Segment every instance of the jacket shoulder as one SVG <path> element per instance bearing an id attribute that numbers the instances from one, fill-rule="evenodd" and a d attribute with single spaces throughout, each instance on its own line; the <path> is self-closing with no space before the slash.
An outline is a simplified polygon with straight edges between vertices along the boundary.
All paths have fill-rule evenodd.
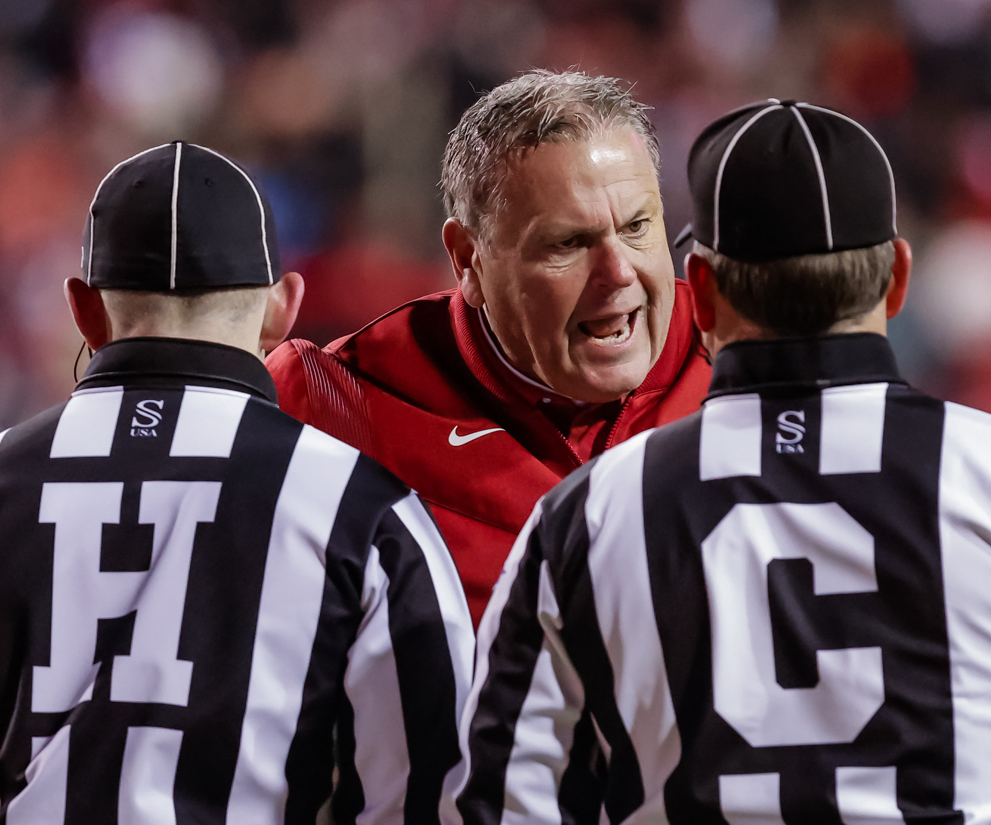
<path id="1" fill-rule="evenodd" d="M 295 417 L 354 446 L 375 457 L 367 394 L 380 390 L 389 396 L 421 406 L 430 406 L 442 395 L 447 382 L 440 378 L 446 363 L 457 356 L 450 318 L 450 303 L 452 290 L 420 298 L 402 305 L 350 335 L 335 340 L 322 349 L 309 341 L 294 339 L 283 344 L 268 357 L 266 363 L 276 383 L 281 408 Z"/>
<path id="2" fill-rule="evenodd" d="M 321 349 L 311 342 L 301 339 L 293 339 L 283 344 L 268 357 L 266 364 L 274 379 L 278 393 L 280 409 L 302 422 L 330 434 L 364 452 L 372 452 L 371 431 L 365 397 L 361 386 L 344 364 L 328 349 Z"/>

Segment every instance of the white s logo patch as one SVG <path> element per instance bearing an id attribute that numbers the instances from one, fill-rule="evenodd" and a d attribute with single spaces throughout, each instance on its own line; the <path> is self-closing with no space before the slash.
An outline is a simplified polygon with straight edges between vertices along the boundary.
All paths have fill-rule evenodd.
<path id="1" fill-rule="evenodd" d="M 162 412 L 164 405 L 164 400 L 145 399 L 137 403 L 135 407 L 135 414 L 132 418 L 131 426 L 134 428 L 152 428 L 161 423 L 163 417 Z M 152 408 L 157 407 L 157 410 Z"/>
<path id="2" fill-rule="evenodd" d="M 805 453 L 801 443 L 807 430 L 804 425 L 805 415 L 804 410 L 783 412 L 777 417 L 778 429 L 776 436 L 776 452 L 781 453 Z"/>

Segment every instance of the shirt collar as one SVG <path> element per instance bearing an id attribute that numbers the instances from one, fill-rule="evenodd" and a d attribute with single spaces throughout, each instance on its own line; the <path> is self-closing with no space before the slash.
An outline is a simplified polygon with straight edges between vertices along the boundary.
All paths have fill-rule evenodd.
<path id="1" fill-rule="evenodd" d="M 169 380 L 180 382 L 224 387 L 250 393 L 274 403 L 279 402 L 274 382 L 261 360 L 245 350 L 217 343 L 195 340 L 153 337 L 136 337 L 113 341 L 100 348 L 94 355 L 77 389 L 114 384 Z"/>
<path id="2" fill-rule="evenodd" d="M 580 409 L 589 406 L 589 402 L 573 399 L 555 391 L 542 382 L 533 379 L 525 375 L 511 364 L 496 341 L 492 332 L 485 312 L 481 309 L 475 309 L 480 329 L 492 355 L 496 358 L 500 365 L 509 375 L 511 381 L 515 381 L 519 386 L 517 387 L 528 400 L 535 403 L 538 398 L 545 402 L 558 402 Z"/>
<path id="3" fill-rule="evenodd" d="M 781 387 L 819 389 L 831 386 L 878 382 L 907 383 L 899 374 L 894 354 L 886 337 L 873 333 L 847 333 L 812 337 L 738 341 L 724 347 L 716 357 L 708 398 L 729 394 Z"/>

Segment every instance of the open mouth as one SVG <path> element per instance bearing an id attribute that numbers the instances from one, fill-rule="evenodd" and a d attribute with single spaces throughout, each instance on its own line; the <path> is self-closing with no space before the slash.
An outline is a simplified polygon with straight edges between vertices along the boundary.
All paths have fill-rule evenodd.
<path id="1" fill-rule="evenodd" d="M 578 328 L 587 336 L 597 343 L 612 345 L 621 344 L 628 340 L 633 334 L 639 313 L 639 308 L 629 313 L 616 315 L 600 319 L 585 321 L 578 324 Z"/>

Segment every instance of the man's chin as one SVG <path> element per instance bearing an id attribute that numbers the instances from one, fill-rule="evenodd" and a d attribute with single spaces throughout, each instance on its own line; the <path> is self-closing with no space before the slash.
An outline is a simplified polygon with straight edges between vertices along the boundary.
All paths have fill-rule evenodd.
<path id="1" fill-rule="evenodd" d="M 591 403 L 606 403 L 623 399 L 643 382 L 649 370 L 638 365 L 625 364 L 607 369 L 598 368 L 576 377 L 572 384 L 572 392 L 563 393 L 576 400 Z"/>

